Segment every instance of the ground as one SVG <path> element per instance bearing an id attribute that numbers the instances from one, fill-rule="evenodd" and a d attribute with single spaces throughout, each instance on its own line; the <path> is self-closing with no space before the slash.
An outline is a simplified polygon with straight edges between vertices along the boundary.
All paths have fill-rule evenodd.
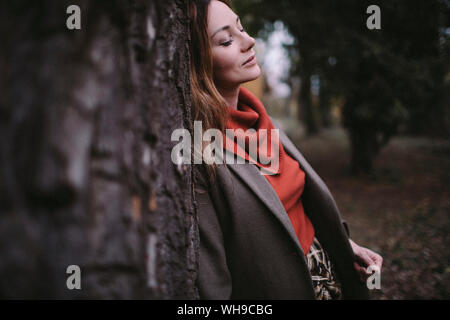
<path id="1" fill-rule="evenodd" d="M 381 277 L 381 290 L 371 290 L 372 299 L 450 299 L 450 256 L 448 247 L 450 226 L 450 191 L 448 187 L 450 180 L 450 141 L 413 137 L 399 137 L 392 139 L 375 160 L 375 174 L 369 177 L 353 177 L 348 174 L 350 158 L 350 146 L 345 132 L 341 129 L 327 129 L 312 137 L 288 132 L 295 144 L 327 184 L 335 198 L 343 217 L 350 225 L 351 238 L 357 243 L 380 253 L 384 259 Z"/>

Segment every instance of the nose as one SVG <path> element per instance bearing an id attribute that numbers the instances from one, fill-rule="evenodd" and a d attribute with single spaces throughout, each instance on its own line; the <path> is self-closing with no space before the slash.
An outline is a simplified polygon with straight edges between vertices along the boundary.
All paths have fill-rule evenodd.
<path id="1" fill-rule="evenodd" d="M 248 33 L 245 33 L 244 38 L 244 40 L 242 44 L 242 52 L 246 52 L 253 48 L 255 44 L 255 39 L 247 34 Z"/>

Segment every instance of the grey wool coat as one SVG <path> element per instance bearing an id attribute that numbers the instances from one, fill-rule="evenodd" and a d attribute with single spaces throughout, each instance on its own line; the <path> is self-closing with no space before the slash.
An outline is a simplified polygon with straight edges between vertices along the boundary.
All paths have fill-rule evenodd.
<path id="1" fill-rule="evenodd" d="M 197 205 L 200 243 L 198 284 L 200 299 L 315 299 L 312 283 L 305 256 L 284 207 L 271 185 L 254 164 L 222 164 L 218 165 L 215 183 L 208 186 L 204 168 L 195 164 L 196 180 L 195 194 Z M 369 299 L 368 290 L 365 284 L 361 283 L 353 265 L 355 258 L 349 242 L 349 233 L 347 225 L 341 218 L 334 200 L 325 184 L 286 135 L 280 129 L 279 137 L 285 151 L 294 159 L 298 161 L 305 174 L 305 186 L 302 198 L 305 212 L 313 224 L 316 236 L 329 255 L 341 283 L 344 299 Z"/>

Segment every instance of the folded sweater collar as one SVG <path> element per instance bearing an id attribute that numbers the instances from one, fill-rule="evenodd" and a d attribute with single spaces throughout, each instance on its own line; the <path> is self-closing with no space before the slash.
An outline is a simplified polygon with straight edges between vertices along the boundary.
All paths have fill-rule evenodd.
<path id="1" fill-rule="evenodd" d="M 240 86 L 237 109 L 232 107 L 228 107 L 228 111 L 226 128 L 235 130 L 233 135 L 243 138 L 243 133 L 249 129 L 254 129 L 255 133 L 245 136 L 245 146 L 238 143 L 228 135 L 225 135 L 224 144 L 225 148 L 238 156 L 244 154 L 244 158 L 258 166 L 267 170 L 272 174 L 281 174 L 281 161 L 284 151 L 279 140 L 279 136 L 264 106 L 260 100 L 247 89 Z M 256 142 L 257 144 L 257 158 L 249 156 L 249 151 L 250 141 Z M 278 161 L 278 170 L 272 170 L 274 161 Z M 275 151 L 278 144 L 278 154 L 269 150 Z M 243 129 L 243 132 L 239 131 L 235 129 Z"/>

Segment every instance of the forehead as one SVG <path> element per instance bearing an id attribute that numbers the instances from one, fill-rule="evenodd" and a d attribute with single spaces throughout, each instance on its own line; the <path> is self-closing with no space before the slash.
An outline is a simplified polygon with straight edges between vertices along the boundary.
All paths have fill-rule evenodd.
<path id="1" fill-rule="evenodd" d="M 211 35 L 218 29 L 226 25 L 232 25 L 235 23 L 237 15 L 224 3 L 216 0 L 210 2 L 208 9 L 208 34 Z"/>

